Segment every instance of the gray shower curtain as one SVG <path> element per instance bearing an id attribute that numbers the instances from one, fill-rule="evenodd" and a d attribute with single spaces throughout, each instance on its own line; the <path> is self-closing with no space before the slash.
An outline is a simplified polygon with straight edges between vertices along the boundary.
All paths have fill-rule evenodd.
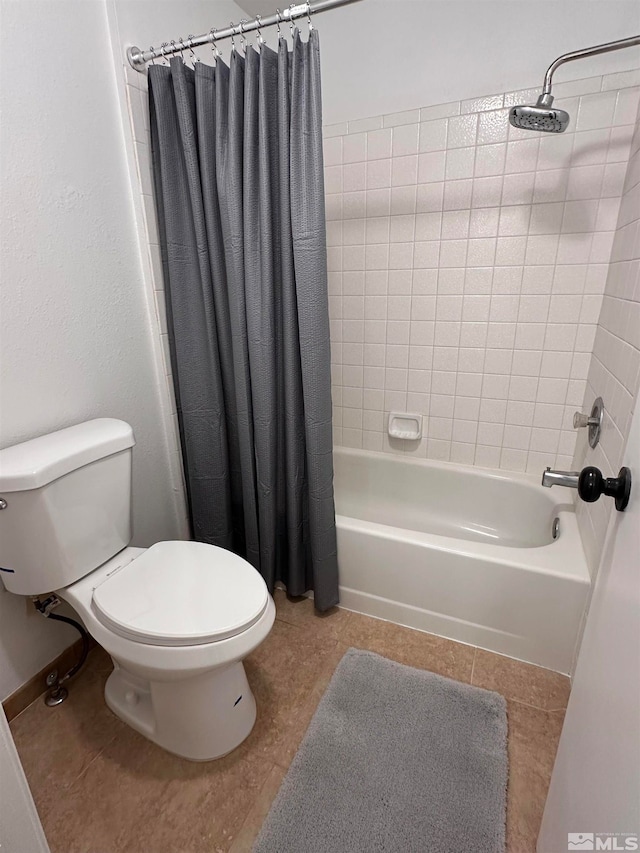
<path id="1" fill-rule="evenodd" d="M 172 363 L 192 528 L 195 539 L 230 549 L 246 557 L 263 575 L 271 591 L 278 580 L 295 596 L 313 589 L 316 608 L 324 611 L 339 601 L 333 486 L 329 334 L 323 180 L 319 46 L 317 30 L 304 43 L 296 30 L 292 52 L 281 38 L 277 53 L 264 45 L 260 51 L 232 52 L 229 68 L 219 59 L 215 68 L 198 62 L 193 71 L 178 58 L 149 68 L 151 139 L 155 193 L 163 264 Z"/>

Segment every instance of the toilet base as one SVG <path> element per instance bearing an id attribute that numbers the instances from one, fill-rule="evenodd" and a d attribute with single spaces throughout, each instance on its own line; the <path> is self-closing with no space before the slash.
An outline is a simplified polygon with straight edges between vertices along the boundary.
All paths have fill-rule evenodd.
<path id="1" fill-rule="evenodd" d="M 148 681 L 128 671 L 114 658 L 114 668 L 105 685 L 105 699 L 108 706 L 117 716 L 141 734 L 170 752 L 193 761 L 206 761 L 222 757 L 232 751 L 250 734 L 256 719 L 256 704 L 241 661 L 189 678 L 173 681 Z"/>

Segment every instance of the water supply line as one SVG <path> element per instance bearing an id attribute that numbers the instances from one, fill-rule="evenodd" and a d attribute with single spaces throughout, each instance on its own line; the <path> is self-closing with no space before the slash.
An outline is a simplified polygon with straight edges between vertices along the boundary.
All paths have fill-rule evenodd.
<path id="1" fill-rule="evenodd" d="M 61 603 L 59 598 L 53 593 L 43 601 L 37 597 L 32 599 L 34 606 L 44 617 L 71 625 L 80 633 L 82 644 L 80 659 L 68 671 L 63 677 L 59 678 L 57 669 L 52 670 L 46 677 L 47 694 L 45 696 L 45 704 L 51 707 L 61 704 L 68 696 L 68 691 L 63 685 L 80 671 L 86 660 L 89 650 L 89 635 L 82 625 L 72 618 L 52 613 L 53 609 Z"/>

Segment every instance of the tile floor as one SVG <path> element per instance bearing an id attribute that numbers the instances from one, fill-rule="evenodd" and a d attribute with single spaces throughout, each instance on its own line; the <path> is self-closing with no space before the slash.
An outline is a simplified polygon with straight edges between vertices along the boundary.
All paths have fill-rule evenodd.
<path id="1" fill-rule="evenodd" d="M 281 592 L 276 593 L 277 619 L 268 640 L 246 661 L 248 676 L 258 704 L 258 718 L 251 736 L 227 758 L 199 765 L 171 756 L 133 731 L 107 710 L 102 697 L 103 685 L 111 667 L 110 659 L 99 647 L 92 652 L 86 669 L 72 685 L 69 699 L 60 707 L 49 710 L 39 698 L 11 722 L 11 729 L 53 853 L 207 853 L 248 851 L 338 661 L 349 646 L 369 649 L 397 661 L 500 692 L 508 701 L 510 767 L 507 823 L 508 853 L 533 853 L 538 829 L 569 692 L 569 681 L 564 676 L 471 647 L 339 609 L 326 616 L 316 616 L 308 599 L 290 600 Z"/>

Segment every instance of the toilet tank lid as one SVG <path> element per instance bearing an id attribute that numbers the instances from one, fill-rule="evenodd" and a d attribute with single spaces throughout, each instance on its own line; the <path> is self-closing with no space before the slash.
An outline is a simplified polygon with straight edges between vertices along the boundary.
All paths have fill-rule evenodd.
<path id="1" fill-rule="evenodd" d="M 0 494 L 39 488 L 83 466 L 131 447 L 136 443 L 131 426 L 122 420 L 107 418 L 99 418 L 82 423 L 0 450 Z"/>

